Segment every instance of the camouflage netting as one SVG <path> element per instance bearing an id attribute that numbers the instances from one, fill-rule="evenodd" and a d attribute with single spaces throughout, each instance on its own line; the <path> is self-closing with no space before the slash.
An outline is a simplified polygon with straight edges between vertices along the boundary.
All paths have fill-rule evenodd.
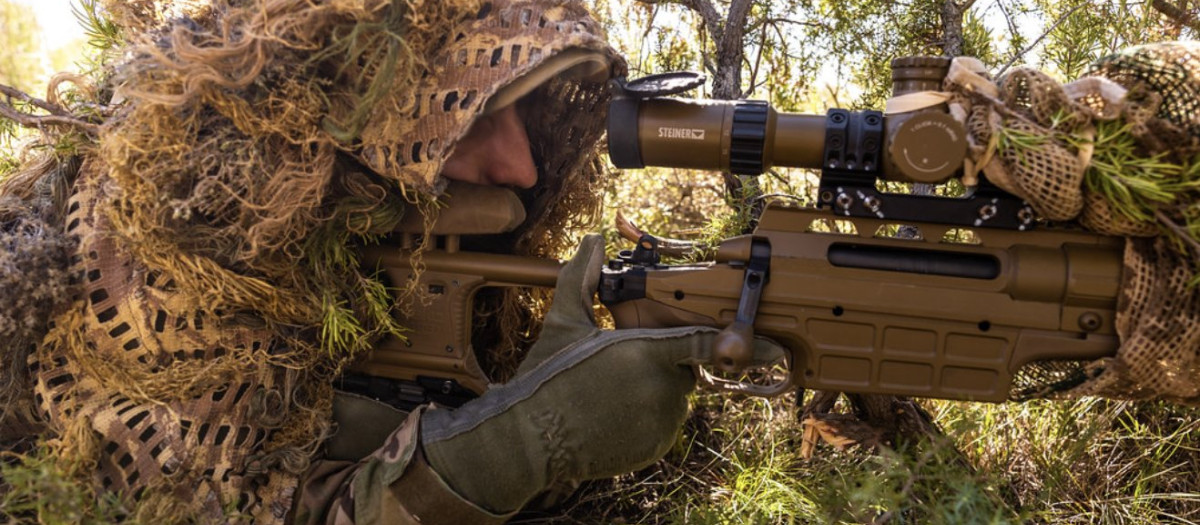
<path id="1" fill-rule="evenodd" d="M 100 91 L 111 112 L 87 153 L 62 216 L 23 217 L 18 201 L 0 201 L 0 218 L 11 235 L 42 235 L 5 270 L 4 278 L 28 279 L 32 270 L 70 273 L 81 292 L 72 297 L 67 288 L 34 290 L 46 299 L 21 335 L 37 341 L 52 310 L 66 307 L 30 360 L 37 404 L 50 429 L 42 443 L 77 473 L 94 474 L 96 484 L 137 504 L 138 517 L 280 520 L 289 509 L 291 490 L 328 433 L 332 378 L 376 338 L 401 331 L 388 290 L 359 268 L 355 247 L 389 232 L 407 208 L 433 215 L 441 165 L 496 91 L 567 48 L 589 50 L 616 62 L 587 13 L 579 4 L 547 1 L 229 0 L 198 8 L 190 2 L 111 2 L 109 14 L 128 31 L 129 44 Z M 571 228 L 595 219 L 603 180 L 592 148 L 602 131 L 606 70 L 595 79 L 563 75 L 538 88 L 526 120 L 541 183 L 522 195 L 531 211 L 525 224 L 507 239 L 515 253 L 552 255 L 569 246 Z M 526 312 L 544 299 L 527 294 L 496 301 L 509 352 L 494 361 L 498 378 L 515 365 L 522 337 L 534 332 Z M 29 345 L 3 346 L 0 392 L 29 406 L 28 377 L 18 369 Z"/>
<path id="2" fill-rule="evenodd" d="M 8 350 L 0 354 L 0 449 L 21 449 L 29 444 L 21 442 L 41 429 L 35 414 L 32 385 L 28 382 L 27 357 L 47 333 L 50 319 L 65 308 L 73 291 L 67 272 L 68 261 L 76 246 L 75 240 L 62 231 L 59 213 L 78 167 L 71 160 L 61 161 L 48 157 L 39 160 L 24 171 L 0 183 L 0 294 L 6 306 L 0 314 L 0 339 Z M 23 186 L 21 176 L 36 178 Z"/>
<path id="3" fill-rule="evenodd" d="M 1116 328 L 1122 343 L 1117 356 L 1081 367 L 1062 365 L 1039 372 L 1051 385 L 1041 395 L 1068 388 L 1066 395 L 1099 395 L 1129 399 L 1160 398 L 1192 403 L 1200 403 L 1200 290 L 1196 287 L 1200 250 L 1200 43 L 1160 43 L 1133 48 L 1100 60 L 1087 77 L 1065 86 L 1034 69 L 1016 69 L 993 83 L 974 59 L 955 59 L 946 83 L 951 110 L 968 127 L 970 158 L 990 182 L 1027 200 L 1043 217 L 1056 221 L 1076 220 L 1095 232 L 1128 237 Z"/>

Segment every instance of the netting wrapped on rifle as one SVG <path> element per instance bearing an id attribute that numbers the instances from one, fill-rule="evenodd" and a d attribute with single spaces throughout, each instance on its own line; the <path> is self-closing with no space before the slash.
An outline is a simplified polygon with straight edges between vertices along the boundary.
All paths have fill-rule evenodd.
<path id="1" fill-rule="evenodd" d="M 1200 290 L 1196 287 L 1200 250 L 1200 42 L 1177 42 L 1140 46 L 1101 59 L 1084 78 L 1065 85 L 1034 69 L 1017 68 L 993 82 L 975 59 L 955 59 L 946 81 L 952 114 L 960 115 L 968 130 L 970 158 L 990 182 L 1028 201 L 1043 217 L 1056 221 L 1075 220 L 1095 232 L 1127 237 L 1122 288 L 1115 327 L 1122 343 L 1116 356 L 1091 363 L 1051 363 L 1021 372 L 1014 388 L 1014 397 L 1023 398 L 1051 395 L 1100 395 L 1128 399 L 1161 398 L 1193 403 L 1200 402 Z"/>

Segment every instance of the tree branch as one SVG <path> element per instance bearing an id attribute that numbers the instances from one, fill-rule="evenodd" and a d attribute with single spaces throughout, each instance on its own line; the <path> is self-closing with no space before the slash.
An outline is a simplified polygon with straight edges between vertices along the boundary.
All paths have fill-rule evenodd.
<path id="1" fill-rule="evenodd" d="M 1018 34 L 1018 29 L 1016 25 L 1012 19 L 1011 15 L 1005 6 L 1003 0 L 997 0 L 996 3 L 1005 19 L 1007 24 L 1009 28 L 1010 34 L 1014 35 Z"/>
<path id="2" fill-rule="evenodd" d="M 1200 20 L 1198 20 L 1196 14 L 1186 11 L 1177 6 L 1171 4 L 1164 0 L 1152 0 L 1151 5 L 1154 9 L 1173 21 L 1194 31 L 1200 34 Z"/>
<path id="3" fill-rule="evenodd" d="M 749 12 L 753 4 L 753 0 L 733 0 L 731 3 L 728 16 L 724 26 L 724 33 L 722 36 L 721 46 L 726 49 L 731 49 L 733 45 L 738 48 L 742 48 L 742 37 L 745 32 L 745 27 Z M 695 0 L 707 2 L 709 0 Z"/>
<path id="4" fill-rule="evenodd" d="M 796 20 L 787 18 L 775 17 L 770 17 L 763 20 L 764 25 L 767 24 L 774 25 L 783 23 L 818 28 L 823 28 L 827 25 L 817 22 Z"/>
<path id="5" fill-rule="evenodd" d="M 942 35 L 941 50 L 945 56 L 956 57 L 962 55 L 963 41 L 963 20 L 965 10 L 964 6 L 953 0 L 946 0 L 941 9 Z"/>
<path id="6" fill-rule="evenodd" d="M 92 135 L 96 135 L 99 129 L 98 125 L 75 117 L 65 109 L 58 105 L 39 99 L 11 86 L 0 84 L 0 95 L 4 96 L 4 101 L 0 101 L 0 117 L 9 119 L 24 127 L 41 130 L 48 126 L 61 126 L 78 128 Z M 13 104 L 14 99 L 22 101 L 29 105 L 46 111 L 50 115 L 37 115 L 19 110 Z"/>
<path id="7" fill-rule="evenodd" d="M 1081 3 L 1062 15 L 1045 31 L 1040 35 L 1028 46 L 1016 54 L 997 72 L 996 76 L 999 77 L 1019 59 L 1035 47 L 1047 36 L 1056 29 L 1063 22 L 1080 8 L 1087 4 Z"/>
<path id="8" fill-rule="evenodd" d="M 757 80 L 767 41 L 767 37 L 766 22 L 759 26 L 760 34 L 760 38 L 757 52 L 751 71 L 750 82 L 750 92 L 755 92 Z"/>
<path id="9" fill-rule="evenodd" d="M 9 119 L 24 127 L 41 130 L 47 126 L 60 126 L 77 128 L 93 136 L 98 134 L 99 126 L 95 124 L 86 122 L 69 116 L 51 115 L 32 115 L 17 110 L 7 103 L 0 102 L 0 117 Z"/>
<path id="10" fill-rule="evenodd" d="M 67 111 L 59 106 L 32 96 L 18 89 L 0 83 L 0 94 L 4 95 L 10 100 L 15 98 L 42 109 L 53 115 L 61 117 L 65 117 L 69 115 Z"/>
<path id="11" fill-rule="evenodd" d="M 715 41 L 719 42 L 723 34 L 720 16 L 711 0 L 636 0 L 637 2 L 649 5 L 673 4 L 685 7 L 695 12 L 700 15 L 706 27 L 713 36 Z"/>

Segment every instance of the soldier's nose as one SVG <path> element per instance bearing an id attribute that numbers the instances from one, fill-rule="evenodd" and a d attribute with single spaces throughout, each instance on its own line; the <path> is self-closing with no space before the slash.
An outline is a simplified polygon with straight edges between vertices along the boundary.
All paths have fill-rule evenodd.
<path id="1" fill-rule="evenodd" d="M 532 157 L 529 139 L 522 119 L 514 105 L 479 118 L 457 145 L 453 153 L 443 166 L 442 175 L 450 179 L 486 185 L 511 186 L 530 189 L 537 181 L 538 174 Z"/>

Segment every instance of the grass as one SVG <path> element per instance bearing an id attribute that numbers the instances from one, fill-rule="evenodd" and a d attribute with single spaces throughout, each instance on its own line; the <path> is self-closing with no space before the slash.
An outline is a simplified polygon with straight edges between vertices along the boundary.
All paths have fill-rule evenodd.
<path id="1" fill-rule="evenodd" d="M 669 456 L 651 468 L 613 480 L 589 483 L 555 514 L 526 514 L 517 523 L 634 523 L 655 524 L 806 523 L 983 524 L 1016 523 L 1108 523 L 1115 524 L 1200 523 L 1200 413 L 1197 409 L 1162 403 L 1130 403 L 1094 399 L 993 404 L 929 401 L 924 404 L 944 430 L 944 436 L 874 453 L 854 447 L 842 452 L 822 445 L 813 459 L 799 457 L 800 429 L 790 397 L 770 402 L 701 393 L 695 399 L 696 411 Z"/>
<path id="2" fill-rule="evenodd" d="M 97 498 L 91 485 L 80 481 L 52 459 L 52 453 L 46 449 L 40 449 L 22 457 L 6 453 L 0 456 L 0 477 L 4 482 L 5 490 L 0 491 L 0 522 L 9 523 L 74 524 L 92 524 L 117 523 L 129 512 L 122 505 L 116 495 L 110 494 Z"/>

